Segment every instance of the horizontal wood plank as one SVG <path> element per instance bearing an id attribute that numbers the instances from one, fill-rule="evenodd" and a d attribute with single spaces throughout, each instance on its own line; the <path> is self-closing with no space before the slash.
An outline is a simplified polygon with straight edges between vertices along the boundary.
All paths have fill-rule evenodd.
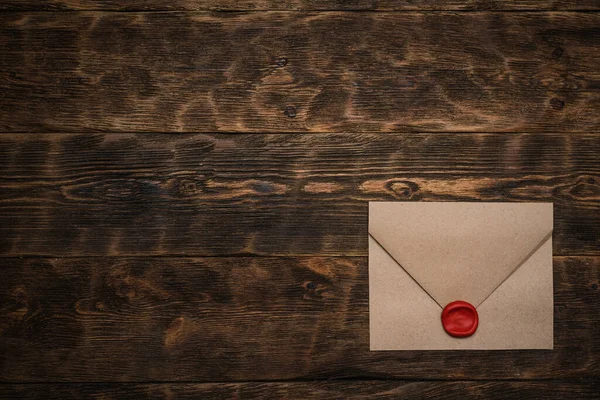
<path id="1" fill-rule="evenodd" d="M 0 329 L 1 379 L 11 382 L 60 381 L 222 381 L 353 378 L 450 379 L 559 379 L 600 377 L 600 337 L 597 333 L 600 320 L 600 257 L 554 257 L 555 349 L 551 351 L 439 351 L 369 352 L 368 293 L 367 259 L 361 257 L 343 258 L 277 258 L 237 257 L 233 258 L 142 258 L 0 259 L 2 274 L 0 282 Z"/>
<path id="2" fill-rule="evenodd" d="M 51 0 L 3 0 L 0 6 L 0 10 L 50 10 L 102 10 L 125 11 L 161 11 L 184 10 L 192 11 L 203 10 L 252 11 L 267 10 L 353 10 L 357 11 L 372 10 L 390 11 L 395 10 L 467 10 L 471 11 L 524 10 L 542 11 L 555 10 L 600 10 L 600 5 L 597 0 L 471 0 L 414 0 L 408 1 L 386 0 L 227 0 Z"/>
<path id="3" fill-rule="evenodd" d="M 66 256 L 93 255 L 345 255 L 366 256 L 368 202 L 380 200 L 425 201 L 536 201 L 555 203 L 554 255 L 599 255 L 600 227 L 600 136 L 596 134 L 567 135 L 503 134 L 403 134 L 244 135 L 77 134 L 0 135 L 0 254 L 7 256 L 35 255 Z"/>
<path id="4" fill-rule="evenodd" d="M 53 12 L 47 13 L 2 13 L 0 21 L 0 131 L 25 132 L 45 131 L 214 132 L 360 132 L 457 131 L 586 132 L 600 130 L 600 51 L 600 13 L 353 13 L 345 12 L 305 13 L 273 12 L 247 13 L 175 13 Z"/>
<path id="5" fill-rule="evenodd" d="M 84 398 L 100 398 L 104 400 L 161 399 L 248 399 L 334 399 L 366 399 L 433 398 L 442 400 L 465 399 L 505 399 L 526 398 L 530 400 L 541 400 L 596 399 L 600 386 L 597 381 L 587 381 L 540 382 L 530 381 L 505 382 L 491 381 L 467 381 L 445 382 L 417 381 L 327 381 L 240 383 L 172 384 L 70 384 L 13 384 L 0 386 L 0 396 L 4 399 L 41 399 L 78 400 Z"/>

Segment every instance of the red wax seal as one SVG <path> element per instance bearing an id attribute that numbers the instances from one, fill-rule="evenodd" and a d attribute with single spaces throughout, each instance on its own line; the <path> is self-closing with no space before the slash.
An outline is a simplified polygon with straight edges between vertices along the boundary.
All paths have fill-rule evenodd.
<path id="1" fill-rule="evenodd" d="M 451 336 L 461 338 L 470 336 L 474 334 L 478 326 L 478 314 L 474 306 L 467 302 L 463 301 L 455 301 L 448 304 L 444 309 L 441 316 L 443 326 L 446 332 Z"/>

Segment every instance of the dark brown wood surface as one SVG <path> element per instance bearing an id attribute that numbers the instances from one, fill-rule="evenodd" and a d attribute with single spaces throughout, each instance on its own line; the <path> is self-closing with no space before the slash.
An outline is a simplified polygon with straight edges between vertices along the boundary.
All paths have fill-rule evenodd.
<path id="1" fill-rule="evenodd" d="M 426 131 L 597 132 L 600 128 L 597 112 L 600 105 L 600 16 L 596 13 L 448 13 L 441 12 L 355 13 L 349 12 L 153 13 L 60 12 L 54 13 L 0 13 L 0 130 L 16 132 L 64 131 L 209 132 L 353 132 Z"/>
<path id="2" fill-rule="evenodd" d="M 0 398 L 89 398 L 333 398 L 493 398 L 544 399 L 595 398 L 600 389 L 600 83 L 600 2 L 593 0 L 439 0 L 283 0 L 127 0 L 5 0 L 0 7 Z M 537 201 L 554 202 L 554 351 L 484 351 L 370 352 L 368 340 L 367 202 L 378 200 L 427 201 Z"/>
<path id="3" fill-rule="evenodd" d="M 385 200 L 442 201 L 546 201 L 555 203 L 554 255 L 600 255 L 600 136 L 593 134 L 463 134 L 420 134 L 228 135 L 93 134 L 0 135 L 0 248 L 5 256 L 33 255 L 69 256 L 84 255 L 367 255 L 367 201 Z"/>
<path id="4" fill-rule="evenodd" d="M 592 381 L 531 382 L 463 381 L 452 382 L 376 381 L 329 381 L 327 382 L 272 382 L 213 384 L 88 384 L 62 385 L 58 384 L 46 385 L 10 385 L 0 388 L 0 397 L 8 399 L 78 400 L 84 398 L 99 398 L 105 400 L 202 398 L 203 399 L 330 399 L 400 399 L 429 398 L 442 400 L 479 398 L 510 399 L 521 396 L 530 400 L 562 400 L 566 398 L 589 399 L 596 399 L 600 386 Z"/>
<path id="5" fill-rule="evenodd" d="M 470 11 L 529 10 L 539 11 L 560 10 L 600 10 L 600 3 L 596 0 L 435 0 L 331 0 L 278 0 L 274 1 L 264 0 L 3 0 L 0 6 L 0 10 L 30 10 L 34 11 L 45 10 L 49 11 L 58 10 L 107 10 L 138 11 L 143 10 L 162 11 L 185 10 L 189 11 L 206 10 L 216 10 L 233 11 L 240 10 L 257 11 L 280 10 L 318 10 L 322 11 L 333 10 L 354 10 L 358 11 L 371 10 L 391 11 L 396 10 L 466 10 Z"/>
<path id="6" fill-rule="evenodd" d="M 66 381 L 223 381 L 364 378 L 411 379 L 535 379 L 599 378 L 600 374 L 598 326 L 600 322 L 600 256 L 590 257 L 554 257 L 555 319 L 555 349 L 551 351 L 439 351 L 371 352 L 369 346 L 367 259 L 363 257 L 301 258 L 245 257 L 223 258 L 101 258 L 29 259 L 0 258 L 3 273 L 0 288 L 2 342 L 0 350 L 4 355 L 3 379 L 11 382 Z"/>

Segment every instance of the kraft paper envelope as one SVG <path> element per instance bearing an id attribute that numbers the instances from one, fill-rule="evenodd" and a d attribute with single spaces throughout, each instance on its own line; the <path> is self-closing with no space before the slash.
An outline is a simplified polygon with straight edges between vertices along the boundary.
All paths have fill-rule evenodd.
<path id="1" fill-rule="evenodd" d="M 369 280 L 370 350 L 530 349 L 553 349 L 553 292 L 552 253 L 553 207 L 551 203 L 465 203 L 369 202 Z M 476 307 L 479 318 L 478 330 L 470 337 L 458 338 L 446 334 L 441 322 L 441 312 L 447 304 L 457 300 L 466 301 Z"/>

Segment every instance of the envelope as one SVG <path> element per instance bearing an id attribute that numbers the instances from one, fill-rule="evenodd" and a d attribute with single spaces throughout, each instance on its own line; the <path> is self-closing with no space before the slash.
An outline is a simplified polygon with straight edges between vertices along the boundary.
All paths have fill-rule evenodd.
<path id="1" fill-rule="evenodd" d="M 369 296 L 370 350 L 553 349 L 553 284 L 552 259 L 553 204 L 549 203 L 376 202 L 369 202 Z M 476 309 L 479 323 L 473 336 L 459 338 L 448 335 L 442 324 L 441 313 L 445 306 L 457 300 L 469 302 Z"/>

